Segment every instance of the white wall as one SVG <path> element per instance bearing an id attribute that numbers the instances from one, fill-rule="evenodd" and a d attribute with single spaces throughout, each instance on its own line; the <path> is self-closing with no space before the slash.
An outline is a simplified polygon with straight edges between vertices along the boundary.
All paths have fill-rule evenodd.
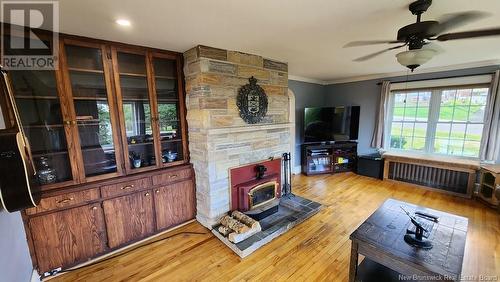
<path id="1" fill-rule="evenodd" d="M 19 212 L 13 213 L 9 213 L 5 211 L 0 202 L 0 282 L 23 282 L 23 281 L 27 282 L 31 280 L 32 270 L 32 265 L 23 224 L 21 216 Z M 5 124 L 3 118 L 2 112 L 0 107 L 0 129 L 5 129 Z"/>
<path id="2" fill-rule="evenodd" d="M 23 223 L 19 212 L 13 213 L 9 213 L 0 208 L 0 281 L 11 282 L 27 282 L 31 280 L 32 270 L 33 270 L 25 233 Z"/>

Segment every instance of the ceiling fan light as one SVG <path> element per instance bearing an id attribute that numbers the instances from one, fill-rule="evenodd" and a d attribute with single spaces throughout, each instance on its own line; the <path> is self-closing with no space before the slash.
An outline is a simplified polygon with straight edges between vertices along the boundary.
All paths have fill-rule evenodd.
<path id="1" fill-rule="evenodd" d="M 397 54 L 396 55 L 397 61 L 402 65 L 411 69 L 412 70 L 421 65 L 429 61 L 436 53 L 436 51 L 431 49 L 413 49 L 415 50 L 410 50 L 401 52 Z"/>

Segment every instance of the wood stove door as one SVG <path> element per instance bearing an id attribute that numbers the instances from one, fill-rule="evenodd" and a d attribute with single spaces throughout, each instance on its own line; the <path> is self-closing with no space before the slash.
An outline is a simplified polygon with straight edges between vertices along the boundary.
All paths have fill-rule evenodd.
<path id="1" fill-rule="evenodd" d="M 277 198 L 277 185 L 278 185 L 276 181 L 271 181 L 273 182 L 268 182 L 258 185 L 250 190 L 248 194 L 249 204 L 249 209 L 251 210 L 257 208 L 266 204 Z"/>

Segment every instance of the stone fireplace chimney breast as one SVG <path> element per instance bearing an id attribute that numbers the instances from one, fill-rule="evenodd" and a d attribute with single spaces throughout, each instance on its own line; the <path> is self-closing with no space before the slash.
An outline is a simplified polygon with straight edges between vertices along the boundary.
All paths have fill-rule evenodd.
<path id="1" fill-rule="evenodd" d="M 196 175 L 197 220 L 209 229 L 218 222 L 219 218 L 230 210 L 229 169 L 251 163 L 262 161 L 272 157 L 281 157 L 282 153 L 292 151 L 290 139 L 292 125 L 289 121 L 288 64 L 254 55 L 204 46 L 197 46 L 184 53 L 184 72 L 186 79 L 186 100 L 190 155 Z M 259 124 L 247 124 L 239 115 L 236 99 L 240 87 L 248 83 L 248 79 L 253 76 L 257 79 L 257 84 L 263 88 L 268 98 L 268 109 L 266 115 Z"/>

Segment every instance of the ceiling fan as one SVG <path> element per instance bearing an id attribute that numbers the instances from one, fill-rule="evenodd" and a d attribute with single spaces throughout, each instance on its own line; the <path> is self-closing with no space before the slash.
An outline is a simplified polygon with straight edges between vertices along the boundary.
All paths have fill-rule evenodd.
<path id="1" fill-rule="evenodd" d="M 500 27 L 488 29 L 449 33 L 449 30 L 466 24 L 488 16 L 487 13 L 476 11 L 469 11 L 445 15 L 441 21 L 421 21 L 421 16 L 432 5 L 432 0 L 417 0 L 409 5 L 409 9 L 413 15 L 417 16 L 416 22 L 405 26 L 399 29 L 396 40 L 378 40 L 354 41 L 347 44 L 343 47 L 350 47 L 381 44 L 400 44 L 365 56 L 363 56 L 353 60 L 357 62 L 365 61 L 377 56 L 388 51 L 408 46 L 408 50 L 395 54 L 398 62 L 412 71 L 416 68 L 425 63 L 442 50 L 439 46 L 430 43 L 433 41 L 443 41 L 500 35 Z"/>

